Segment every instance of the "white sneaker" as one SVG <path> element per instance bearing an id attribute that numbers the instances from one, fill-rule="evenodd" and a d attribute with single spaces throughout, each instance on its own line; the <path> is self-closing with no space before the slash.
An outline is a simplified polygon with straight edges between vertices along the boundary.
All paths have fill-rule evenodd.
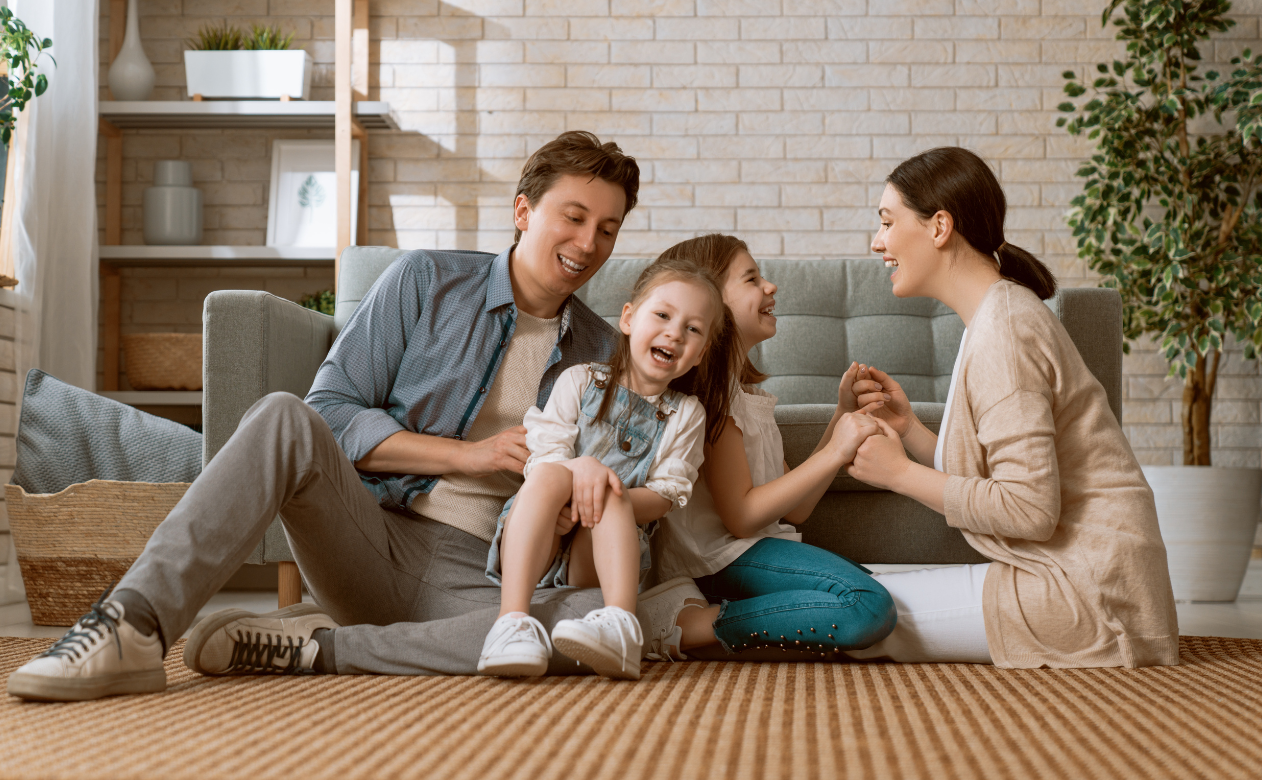
<path id="1" fill-rule="evenodd" d="M 479 673 L 487 675 L 514 677 L 542 676 L 546 673 L 552 653 L 552 648 L 543 625 L 533 617 L 506 615 L 497 619 L 487 635 L 477 668 Z"/>
<path id="2" fill-rule="evenodd" d="M 10 695 L 37 701 L 84 701 L 112 695 L 162 692 L 166 686 L 161 639 L 157 631 L 146 637 L 123 619 L 124 607 L 119 602 L 99 600 L 68 632 L 49 649 L 12 673 L 8 679 L 7 690 Z"/>
<path id="3" fill-rule="evenodd" d="M 191 669 L 203 675 L 253 674 L 299 674 L 312 672 L 319 645 L 310 639 L 316 629 L 333 629 L 341 627 L 314 604 L 300 603 L 261 615 L 238 609 L 225 609 L 211 614 L 197 624 L 186 643 L 184 650 L 184 663 Z"/>
<path id="4" fill-rule="evenodd" d="M 682 631 L 677 625 L 678 615 L 686 607 L 694 606 L 705 607 L 708 603 L 691 578 L 681 577 L 665 582 L 641 594 L 637 606 L 637 615 L 644 629 L 645 637 L 645 658 L 657 661 L 687 660 L 687 656 L 681 651 Z"/>
<path id="5" fill-rule="evenodd" d="M 640 623 L 636 616 L 618 607 L 607 607 L 589 612 L 582 620 L 560 620 L 553 629 L 552 640 L 558 650 L 570 657 L 588 664 L 600 675 L 613 678 L 638 680 L 640 676 L 640 662 L 643 639 Z"/>

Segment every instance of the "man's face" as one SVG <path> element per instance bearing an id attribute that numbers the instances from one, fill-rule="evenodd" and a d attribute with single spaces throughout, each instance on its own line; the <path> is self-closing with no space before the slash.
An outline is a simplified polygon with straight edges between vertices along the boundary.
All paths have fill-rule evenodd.
<path id="1" fill-rule="evenodd" d="M 625 212 L 626 198 L 623 187 L 598 178 L 567 175 L 560 177 L 532 208 L 524 195 L 519 195 L 515 204 L 514 223 L 522 234 L 514 255 L 514 279 L 528 296 L 553 299 L 558 303 L 587 282 L 611 255 Z"/>

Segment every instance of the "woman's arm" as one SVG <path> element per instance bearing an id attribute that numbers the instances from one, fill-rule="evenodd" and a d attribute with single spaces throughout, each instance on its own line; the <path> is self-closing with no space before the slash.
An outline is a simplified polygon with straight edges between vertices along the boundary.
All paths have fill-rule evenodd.
<path id="1" fill-rule="evenodd" d="M 834 428 L 832 438 L 797 468 L 766 484 L 754 488 L 744 447 L 743 434 L 730 416 L 715 444 L 709 448 L 702 469 L 721 520 L 728 531 L 738 538 L 747 538 L 781 518 L 797 524 L 806 519 L 841 467 L 853 457 L 860 441 L 875 431 L 876 422 L 866 415 L 846 414 Z"/>

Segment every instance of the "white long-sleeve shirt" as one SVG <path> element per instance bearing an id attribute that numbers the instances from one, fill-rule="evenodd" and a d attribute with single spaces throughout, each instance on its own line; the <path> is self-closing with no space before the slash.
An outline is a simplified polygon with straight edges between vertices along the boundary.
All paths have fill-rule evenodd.
<path id="1" fill-rule="evenodd" d="M 704 456 L 705 412 L 696 396 L 686 396 L 676 412 L 669 417 L 656 453 L 648 471 L 647 487 L 671 503 L 671 509 L 685 506 L 691 497 Z M 579 430 L 578 424 L 583 394 L 592 377 L 587 363 L 566 369 L 558 378 L 544 410 L 533 407 L 525 414 L 526 442 L 531 454 L 523 472 L 527 477 L 535 464 L 545 462 L 562 462 L 576 457 L 575 444 Z M 641 396 L 650 403 L 655 405 L 661 396 Z"/>

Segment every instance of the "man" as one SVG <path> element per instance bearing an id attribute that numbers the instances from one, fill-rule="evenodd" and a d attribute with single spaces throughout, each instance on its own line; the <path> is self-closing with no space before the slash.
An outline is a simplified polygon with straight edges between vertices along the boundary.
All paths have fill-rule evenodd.
<path id="1" fill-rule="evenodd" d="M 572 295 L 608 260 L 624 217 L 637 202 L 639 167 L 613 143 L 602 143 L 591 133 L 569 131 L 538 150 L 524 167 L 513 209 L 518 242 L 503 253 L 413 251 L 390 266 L 359 305 L 319 370 L 306 401 L 278 392 L 259 401 L 159 528 L 125 578 L 54 646 L 9 677 L 8 693 L 35 700 L 74 700 L 165 690 L 164 653 L 259 542 L 272 519 L 279 513 L 300 570 L 316 601 L 260 616 L 236 609 L 217 612 L 198 625 L 185 647 L 185 662 L 199 673 L 474 673 L 483 639 L 498 614 L 499 590 L 484 576 L 490 540 L 501 506 L 516 491 L 527 456 L 522 418 L 531 405 L 544 406 L 557 375 L 574 364 L 607 359 L 616 344 L 614 330 Z M 552 589 L 538 591 L 531 612 L 549 629 L 560 619 L 577 618 L 602 605 L 598 590 Z M 549 673 L 576 672 L 578 663 L 554 652 Z M 645 625 L 650 642 L 661 630 Z"/>

